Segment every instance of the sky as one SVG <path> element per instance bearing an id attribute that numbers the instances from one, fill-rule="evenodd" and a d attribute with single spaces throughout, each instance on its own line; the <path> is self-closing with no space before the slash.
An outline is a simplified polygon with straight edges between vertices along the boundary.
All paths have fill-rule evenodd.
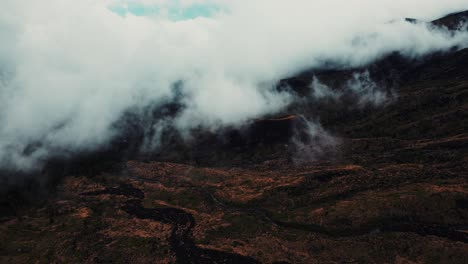
<path id="1" fill-rule="evenodd" d="M 109 5 L 109 10 L 116 13 L 121 16 L 125 16 L 129 14 L 137 16 L 152 16 L 154 17 L 166 15 L 171 21 L 178 21 L 195 19 L 201 17 L 210 17 L 221 11 L 221 6 L 217 5 L 214 3 L 195 3 L 184 6 L 176 1 L 171 1 L 174 3 L 167 5 L 163 5 L 147 3 L 135 1 L 120 1 Z"/>

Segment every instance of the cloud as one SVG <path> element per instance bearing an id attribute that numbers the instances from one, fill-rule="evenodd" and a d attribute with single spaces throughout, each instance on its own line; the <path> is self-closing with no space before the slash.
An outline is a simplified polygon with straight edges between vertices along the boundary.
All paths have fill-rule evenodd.
<path id="1" fill-rule="evenodd" d="M 343 95 L 339 92 L 332 89 L 327 85 L 323 83 L 315 76 L 314 76 L 312 81 L 310 85 L 311 91 L 311 96 L 315 99 L 320 100 L 326 98 L 337 100 Z"/>
<path id="2" fill-rule="evenodd" d="M 306 163 L 312 160 L 317 160 L 327 155 L 331 155 L 335 156 L 339 148 L 340 143 L 341 143 L 339 138 L 335 137 L 328 132 L 316 121 L 312 121 L 300 116 L 304 127 L 300 131 L 296 131 L 295 135 L 292 139 L 292 143 L 294 147 L 294 151 L 291 159 L 297 164 Z"/>
<path id="3" fill-rule="evenodd" d="M 131 2 L 114 0 L 99 1 L 95 0 L 3 0 L 0 12 L 0 112 L 0 163 L 4 167 L 34 168 L 53 154 L 94 150 L 107 143 L 120 132 L 114 125 L 127 111 L 165 104 L 176 97 L 175 84 L 181 84 L 183 111 L 168 123 L 185 132 L 197 126 L 212 129 L 222 126 L 239 124 L 247 120 L 279 111 L 290 103 L 292 98 L 289 94 L 277 92 L 275 85 L 278 80 L 308 68 L 319 68 L 325 63 L 334 63 L 343 67 L 363 65 L 392 52 L 396 51 L 406 56 L 414 57 L 456 46 L 466 47 L 468 42 L 467 33 L 450 34 L 441 30 L 435 30 L 421 23 L 413 24 L 403 21 L 408 16 L 429 20 L 445 14 L 468 8 L 467 0 L 434 0 L 392 1 L 350 0 L 308 1 L 304 0 L 282 1 L 261 0 L 213 1 L 133 1 L 143 8 L 153 7 L 168 10 L 189 10 L 195 6 L 216 6 L 215 11 L 203 16 L 189 16 L 183 19 L 175 19 L 166 13 L 138 16 L 129 12 L 123 16 L 111 11 L 112 7 Z"/>
<path id="4" fill-rule="evenodd" d="M 381 87 L 380 87 L 372 80 L 368 71 L 354 73 L 352 79 L 346 83 L 346 88 L 356 95 L 359 99 L 358 104 L 362 106 L 369 104 L 376 106 L 382 105 L 389 101 L 391 97 L 391 95 Z"/>

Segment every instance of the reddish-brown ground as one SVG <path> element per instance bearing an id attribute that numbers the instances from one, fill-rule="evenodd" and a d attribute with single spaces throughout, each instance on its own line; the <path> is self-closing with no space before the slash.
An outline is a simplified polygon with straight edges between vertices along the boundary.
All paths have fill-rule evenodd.
<path id="1" fill-rule="evenodd" d="M 207 143 L 188 154 L 175 147 L 166 159 L 137 159 L 119 163 L 119 170 L 89 173 L 85 170 L 70 171 L 59 183 L 55 192 L 43 202 L 32 206 L 17 206 L 10 200 L 9 213 L 0 217 L 0 263 L 399 263 L 467 263 L 468 256 L 468 49 L 441 55 L 407 67 L 391 57 L 370 70 L 373 76 L 387 76 L 389 64 L 399 69 L 398 85 L 391 87 L 398 96 L 387 105 L 375 108 L 354 108 L 344 102 L 324 101 L 293 106 L 286 112 L 319 118 L 326 129 L 338 138 L 335 143 L 312 157 L 298 160 L 291 145 L 275 142 L 291 132 L 297 116 L 255 122 L 252 130 L 255 140 L 244 146 L 227 145 L 222 148 Z M 287 81 L 295 91 L 305 91 L 312 77 L 306 74 Z M 317 73 L 323 81 L 337 81 L 350 75 L 346 70 Z M 271 130 L 284 132 L 272 135 L 268 143 L 257 140 Z"/>
<path id="2" fill-rule="evenodd" d="M 58 194 L 44 206 L 23 212 L 21 217 L 6 218 L 1 226 L 3 263 L 49 262 L 164 263 L 220 259 L 228 263 L 245 263 L 286 261 L 292 263 L 464 263 L 468 256 L 467 201 L 468 194 L 466 152 L 467 136 L 460 136 L 431 141 L 398 141 L 386 148 L 376 139 L 355 139 L 344 143 L 355 152 L 372 145 L 385 149 L 365 157 L 365 162 L 355 163 L 341 161 L 301 164 L 294 164 L 284 160 L 273 160 L 248 168 L 210 168 L 170 163 L 130 161 L 121 175 L 103 174 L 90 178 L 78 175 L 67 177 L 60 186 Z M 373 162 L 380 160 L 390 160 L 389 155 L 400 156 L 407 153 L 434 155 L 445 148 L 460 148 L 464 149 L 448 162 Z"/>

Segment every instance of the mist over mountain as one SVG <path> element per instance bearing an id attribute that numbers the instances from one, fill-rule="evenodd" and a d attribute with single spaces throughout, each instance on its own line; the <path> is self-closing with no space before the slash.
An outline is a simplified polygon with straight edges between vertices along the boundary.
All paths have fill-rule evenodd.
<path id="1" fill-rule="evenodd" d="M 2 0 L 0 12 L 0 263 L 400 263 L 467 263 L 468 228 L 468 10 L 467 0 L 426 1 L 308 0 L 276 1 L 268 0 L 81 0 Z"/>
<path id="2" fill-rule="evenodd" d="M 250 120 L 277 113 L 296 100 L 290 92 L 276 90 L 278 81 L 307 69 L 361 67 L 396 52 L 406 58 L 420 58 L 430 53 L 466 48 L 468 35 L 461 24 L 450 32 L 446 28 L 429 25 L 424 22 L 466 7 L 466 1 L 378 1 L 303 1 L 287 3 L 264 1 L 93 1 L 4 1 L 0 17 L 0 34 L 2 41 L 0 48 L 1 76 L 0 155 L 2 167 L 26 170 L 41 168 L 48 158 L 98 150 L 123 133 L 122 119 L 129 114 L 140 116 L 174 102 L 181 108 L 175 115 L 156 122 L 146 122 L 146 131 L 161 131 L 166 126 L 173 127 L 185 138 L 190 137 L 192 129 L 216 130 L 227 126 L 241 126 Z M 157 138 L 146 139 L 151 145 L 143 147 L 158 150 Z M 409 16 L 421 19 L 414 24 L 404 20 Z"/>

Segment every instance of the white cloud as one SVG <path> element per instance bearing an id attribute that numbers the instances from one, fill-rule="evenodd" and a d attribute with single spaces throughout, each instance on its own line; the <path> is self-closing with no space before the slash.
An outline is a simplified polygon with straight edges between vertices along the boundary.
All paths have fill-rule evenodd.
<path id="1" fill-rule="evenodd" d="M 3 0 L 0 12 L 0 104 L 0 160 L 5 165 L 25 167 L 48 155 L 48 149 L 57 147 L 78 150 L 95 148 L 111 139 L 115 132 L 111 126 L 127 109 L 161 103 L 172 96 L 171 85 L 180 80 L 184 81 L 186 110 L 174 122 L 182 131 L 193 127 L 233 124 L 279 110 L 292 99 L 286 94 L 274 92 L 271 88 L 276 81 L 309 67 L 319 67 L 323 61 L 332 61 L 346 65 L 362 65 L 393 51 L 399 51 L 408 56 L 419 56 L 432 51 L 446 49 L 454 45 L 467 45 L 468 37 L 466 32 L 451 36 L 445 32 L 430 30 L 426 25 L 405 23 L 401 19 L 408 16 L 425 19 L 432 19 L 447 13 L 468 8 L 468 0 L 429 0 L 393 1 L 355 0 L 341 1 L 303 0 L 281 1 L 262 0 L 180 1 L 180 5 L 186 7 L 196 3 L 219 4 L 221 11 L 208 18 L 173 21 L 162 16 L 146 17 L 130 15 L 120 16 L 109 10 L 109 6 L 123 1 L 73 0 Z M 28 158 L 22 154 L 25 147 L 35 142 L 42 142 L 44 147 Z M 170 1 L 141 0 L 144 5 L 168 5 Z"/>

